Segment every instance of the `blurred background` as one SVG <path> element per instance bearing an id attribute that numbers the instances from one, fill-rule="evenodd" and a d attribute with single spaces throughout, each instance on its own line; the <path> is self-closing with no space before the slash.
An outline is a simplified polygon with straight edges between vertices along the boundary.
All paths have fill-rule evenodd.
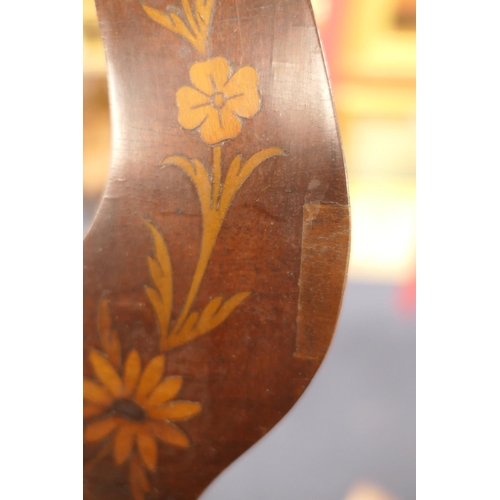
<path id="1" fill-rule="evenodd" d="M 203 500 L 411 500 L 416 498 L 415 453 L 415 168 L 416 155 L 415 120 L 416 23 L 415 0 L 312 0 L 329 70 L 347 167 L 352 210 L 352 242 L 349 275 L 343 306 L 332 347 L 309 389 L 280 424 L 220 476 L 203 495 Z M 84 208 L 83 231 L 87 230 L 96 211 L 107 181 L 110 153 L 110 129 L 104 57 L 93 0 L 84 0 L 84 170 L 83 174 Z"/>

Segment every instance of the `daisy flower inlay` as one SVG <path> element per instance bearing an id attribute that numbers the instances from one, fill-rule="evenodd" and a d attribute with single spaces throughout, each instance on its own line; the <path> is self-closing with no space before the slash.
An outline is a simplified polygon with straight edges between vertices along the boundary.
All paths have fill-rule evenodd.
<path id="1" fill-rule="evenodd" d="M 83 387 L 84 407 L 84 419 L 93 419 L 85 426 L 84 437 L 85 442 L 94 442 L 103 440 L 113 433 L 113 456 L 116 464 L 121 465 L 133 456 L 134 444 L 145 467 L 152 472 L 156 470 L 158 450 L 158 440 L 173 446 L 185 448 L 190 445 L 189 437 L 173 422 L 187 419 L 201 412 L 201 403 L 178 400 L 173 400 L 180 391 L 183 381 L 181 376 L 170 376 L 162 379 L 165 361 L 164 355 L 155 356 L 142 371 L 140 358 L 136 349 L 130 352 L 125 362 L 122 377 L 105 355 L 96 350 L 92 350 L 89 359 L 98 382 L 85 378 Z"/>

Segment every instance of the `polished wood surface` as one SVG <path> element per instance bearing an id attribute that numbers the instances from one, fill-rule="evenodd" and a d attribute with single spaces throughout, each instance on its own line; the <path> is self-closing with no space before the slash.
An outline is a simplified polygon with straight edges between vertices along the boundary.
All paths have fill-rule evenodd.
<path id="1" fill-rule="evenodd" d="M 137 0 L 97 0 L 97 9 L 107 57 L 113 132 L 113 156 L 109 182 L 100 210 L 84 242 L 84 494 L 87 499 L 195 499 L 220 472 L 271 429 L 286 414 L 310 382 L 329 346 L 340 308 L 346 273 L 349 247 L 350 219 L 345 171 L 328 80 L 309 0 L 177 0 L 142 3 Z"/>

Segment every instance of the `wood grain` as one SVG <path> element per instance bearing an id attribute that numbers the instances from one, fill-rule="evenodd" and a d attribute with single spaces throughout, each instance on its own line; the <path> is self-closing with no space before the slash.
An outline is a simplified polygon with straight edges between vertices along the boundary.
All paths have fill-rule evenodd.
<path id="1" fill-rule="evenodd" d="M 330 344 L 341 301 L 346 274 L 350 227 L 345 170 L 328 80 L 310 5 L 307 0 L 215 0 L 204 49 L 149 16 L 145 5 L 164 13 L 174 12 L 189 25 L 188 6 L 193 16 L 209 5 L 202 0 L 141 3 L 137 0 L 96 0 L 107 60 L 113 131 L 113 153 L 110 178 L 100 210 L 84 241 L 84 388 L 85 407 L 84 486 L 85 499 L 194 500 L 219 473 L 273 427 L 286 414 L 310 382 Z M 207 94 L 203 105 L 216 110 L 210 131 L 203 134 L 203 122 L 187 122 L 177 96 L 180 89 L 189 87 Z M 212 70 L 216 57 L 228 62 L 229 72 Z M 244 96 L 238 107 L 229 106 L 231 96 Z M 226 107 L 232 126 L 217 111 Z M 212 87 L 200 81 L 198 73 L 206 75 Z M 186 113 L 195 113 L 192 102 Z M 243 68 L 235 83 L 229 84 Z"/>
<path id="2" fill-rule="evenodd" d="M 324 345 L 329 343 L 333 333 L 341 304 L 338 299 L 343 293 L 349 249 L 350 234 L 349 227 L 350 212 L 348 207 L 331 205 L 305 204 L 304 209 L 301 265 L 300 267 L 296 357 L 309 359 L 322 358 L 324 354 Z"/>

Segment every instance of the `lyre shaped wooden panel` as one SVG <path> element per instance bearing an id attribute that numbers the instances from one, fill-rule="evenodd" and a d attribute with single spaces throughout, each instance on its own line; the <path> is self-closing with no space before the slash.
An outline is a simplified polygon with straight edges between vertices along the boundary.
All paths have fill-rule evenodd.
<path id="1" fill-rule="evenodd" d="M 163 499 L 194 500 L 219 473 L 272 428 L 293 405 L 309 383 L 328 349 L 338 316 L 345 280 L 349 246 L 350 221 L 345 171 L 328 80 L 309 0 L 97 0 L 97 9 L 107 57 L 113 129 L 113 154 L 110 178 L 100 210 L 84 242 L 84 493 L 86 499 L 127 500 Z"/>

